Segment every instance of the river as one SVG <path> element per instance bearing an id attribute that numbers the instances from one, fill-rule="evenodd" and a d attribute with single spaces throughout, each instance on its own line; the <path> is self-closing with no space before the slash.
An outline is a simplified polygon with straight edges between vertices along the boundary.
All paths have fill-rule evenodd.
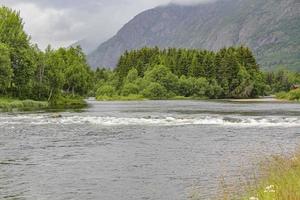
<path id="1" fill-rule="evenodd" d="M 186 200 L 195 187 L 203 199 L 211 199 L 218 193 L 221 178 L 225 177 L 232 181 L 238 180 L 241 174 L 241 169 L 250 169 L 251 164 L 266 156 L 291 152 L 296 148 L 300 138 L 300 104 L 286 103 L 237 103 L 221 101 L 152 101 L 130 102 L 97 102 L 89 99 L 90 107 L 79 112 L 74 111 L 64 112 L 57 114 L 41 112 L 35 113 L 28 113 L 0 114 L 0 199 L 53 200 L 95 200 L 140 200 L 144 199 L 155 200 Z"/>

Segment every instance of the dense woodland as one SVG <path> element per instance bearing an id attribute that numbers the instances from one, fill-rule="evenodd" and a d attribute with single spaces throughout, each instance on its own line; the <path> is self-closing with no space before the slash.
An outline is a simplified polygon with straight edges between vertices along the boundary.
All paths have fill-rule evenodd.
<path id="1" fill-rule="evenodd" d="M 41 51 L 38 47 L 30 42 L 30 38 L 24 31 L 24 25 L 19 13 L 6 7 L 1 7 L 0 10 L 0 96 L 22 99 L 47 100 L 54 103 L 58 99 L 63 96 L 67 96 L 86 95 L 91 87 L 92 73 L 86 61 L 85 56 L 80 47 L 74 48 L 61 48 L 54 50 L 49 46 L 45 51 Z"/>
<path id="2" fill-rule="evenodd" d="M 96 78 L 98 82 L 96 96 L 100 99 L 117 96 L 133 96 L 154 99 L 163 99 L 176 97 L 213 98 L 251 98 L 276 93 L 280 91 L 288 91 L 294 83 L 300 83 L 300 78 L 299 74 L 282 70 L 275 72 L 261 72 L 258 64 L 250 49 L 244 46 L 236 47 L 224 48 L 217 52 L 203 50 L 175 49 L 173 48 L 161 50 L 157 48 L 145 48 L 124 53 L 120 59 L 117 68 L 113 71 L 102 69 L 96 70 Z"/>
<path id="3" fill-rule="evenodd" d="M 172 48 L 160 50 L 159 48 L 144 48 L 123 53 L 115 70 L 99 69 L 93 72 L 87 63 L 86 58 L 80 47 L 76 47 L 53 49 L 49 46 L 43 51 L 39 49 L 37 45 L 31 43 L 30 38 L 25 32 L 23 22 L 18 12 L 6 7 L 0 7 L 0 97 L 16 99 L 31 99 L 41 101 L 47 101 L 54 105 L 61 99 L 95 96 L 100 100 L 125 99 L 144 99 L 195 98 L 251 98 L 276 93 L 282 91 L 289 91 L 292 85 L 300 82 L 299 74 L 282 70 L 275 72 L 263 73 L 249 48 L 243 46 L 237 47 L 224 48 L 217 52 L 192 49 L 178 49 Z"/>

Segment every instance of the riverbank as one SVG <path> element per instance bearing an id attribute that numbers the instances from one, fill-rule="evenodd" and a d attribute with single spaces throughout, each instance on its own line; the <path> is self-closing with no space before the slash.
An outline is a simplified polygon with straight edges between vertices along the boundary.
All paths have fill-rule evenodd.
<path id="1" fill-rule="evenodd" d="M 29 100 L 22 100 L 10 98 L 0 97 L 0 111 L 3 112 L 24 111 L 49 110 L 47 109 L 78 109 L 82 108 L 87 107 L 87 104 L 83 98 L 77 98 L 61 97 L 54 102 L 55 103 L 50 103 L 46 101 L 38 101 L 27 99 Z"/>
<path id="2" fill-rule="evenodd" d="M 252 99 L 226 99 L 227 101 L 234 102 L 250 102 L 248 103 L 254 102 L 252 103 L 259 102 L 289 102 L 288 100 L 276 98 L 275 96 L 271 96 L 269 97 L 254 98 Z"/>
<path id="3" fill-rule="evenodd" d="M 293 101 L 300 102 L 300 89 L 295 89 L 297 90 L 292 90 L 289 92 L 281 92 L 276 94 L 276 98 L 277 98 L 281 100 Z"/>
<path id="4" fill-rule="evenodd" d="M 251 171 L 249 174 L 245 174 L 242 183 L 229 187 L 224 185 L 227 183 L 221 183 L 222 187 L 222 191 L 220 199 L 226 200 L 231 199 L 254 200 L 296 200 L 300 199 L 300 149 L 297 152 L 289 156 L 277 155 L 266 158 L 258 165 L 260 166 L 257 172 L 251 175 Z M 194 198 L 194 200 L 199 200 L 201 199 Z M 242 189 L 244 192 L 239 193 Z"/>
<path id="5" fill-rule="evenodd" d="M 136 101 L 155 100 L 217 100 L 215 99 L 210 99 L 206 97 L 190 97 L 178 96 L 162 99 L 150 99 L 146 98 L 141 95 L 132 95 L 128 96 L 111 96 L 113 97 L 105 96 L 100 96 L 96 97 L 96 100 L 99 101 Z M 266 97 L 257 98 L 247 99 L 219 99 L 219 100 L 231 102 L 249 103 L 253 103 L 266 102 L 266 103 L 271 102 L 291 102 L 290 100 L 284 99 L 276 98 L 276 96 L 270 96 Z"/>
<path id="6" fill-rule="evenodd" d="M 297 151 L 294 155 L 290 156 L 274 156 L 270 159 L 262 164 L 262 167 L 260 171 L 262 175 L 259 181 L 249 190 L 248 195 L 242 199 L 249 200 L 268 200 L 272 199 L 285 200 L 289 200 L 287 199 L 293 200 L 300 199 L 300 151 Z"/>
<path id="7" fill-rule="evenodd" d="M 24 111 L 31 110 L 38 110 L 45 109 L 49 108 L 49 103 L 45 101 L 24 100 L 21 100 L 9 98 L 0 98 L 0 111 L 4 112 L 8 112 L 16 110 Z"/>

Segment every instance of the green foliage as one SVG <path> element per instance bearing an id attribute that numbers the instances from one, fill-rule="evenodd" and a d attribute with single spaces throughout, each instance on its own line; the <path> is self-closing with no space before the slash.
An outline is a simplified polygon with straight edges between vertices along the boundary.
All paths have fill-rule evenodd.
<path id="1" fill-rule="evenodd" d="M 13 76 L 13 70 L 11 64 L 10 55 L 8 47 L 4 44 L 0 43 L 0 94 L 6 94 L 8 89 L 11 87 L 11 84 Z"/>
<path id="2" fill-rule="evenodd" d="M 146 81 L 159 83 L 162 86 L 168 91 L 176 90 L 178 79 L 168 68 L 162 65 L 157 65 L 153 67 L 155 68 L 146 71 L 145 74 L 144 78 Z"/>
<path id="3" fill-rule="evenodd" d="M 126 52 L 121 57 L 115 73 L 118 77 L 120 88 L 125 84 L 132 83 L 136 84 L 139 88 L 139 92 L 146 90 L 145 85 L 148 87 L 150 83 L 157 83 L 166 89 L 166 96 L 202 97 L 215 98 L 250 98 L 265 94 L 266 85 L 265 80 L 260 71 L 254 56 L 249 48 L 242 46 L 238 47 L 223 48 L 216 53 L 204 50 L 186 49 L 177 49 L 173 48 L 161 50 L 157 48 L 144 48 L 140 50 L 134 50 L 130 52 Z"/>
<path id="4" fill-rule="evenodd" d="M 276 94 L 276 97 L 280 99 L 288 100 L 293 101 L 300 101 L 300 89 L 295 89 L 297 90 L 292 90 L 289 92 L 281 92 Z"/>
<path id="5" fill-rule="evenodd" d="M 19 100 L 8 98 L 0 98 L 0 111 L 4 111 L 6 112 L 16 110 L 22 110 L 20 111 L 27 110 L 34 110 L 43 109 L 47 109 L 49 105 L 47 102 L 36 101 L 30 100 Z"/>
<path id="6" fill-rule="evenodd" d="M 0 7 L 0 95 L 4 95 L 21 99 L 48 100 L 52 105 L 63 95 L 72 94 L 73 98 L 79 95 L 84 96 L 90 91 L 92 83 L 92 78 L 93 74 L 87 64 L 85 56 L 80 47 L 72 48 L 61 48 L 54 50 L 49 46 L 43 53 L 36 45 L 32 45 L 30 41 L 30 37 L 25 33 L 22 20 L 19 13 L 7 7 Z"/>
<path id="7" fill-rule="evenodd" d="M 153 82 L 147 87 L 146 88 L 143 92 L 142 92 L 145 97 L 151 99 L 159 100 L 160 99 L 165 99 L 167 96 L 167 92 L 166 88 L 158 83 L 153 83 Z"/>
<path id="8" fill-rule="evenodd" d="M 49 108 L 58 109 L 76 109 L 83 108 L 87 106 L 87 104 L 82 97 L 78 96 L 68 95 L 60 95 L 50 102 Z"/>
<path id="9" fill-rule="evenodd" d="M 300 84 L 300 74 L 298 73 L 293 72 L 285 70 L 280 69 L 280 70 L 273 72 L 266 72 L 264 75 L 267 85 L 271 86 L 270 87 L 270 89 L 269 93 L 277 93 L 282 91 L 286 92 L 290 91 L 291 87 L 296 84 Z"/>
<path id="10" fill-rule="evenodd" d="M 122 91 L 122 95 L 124 96 L 135 95 L 139 94 L 139 88 L 136 84 L 130 83 L 126 83 L 123 88 Z"/>
<path id="11" fill-rule="evenodd" d="M 96 95 L 98 96 L 102 96 L 113 97 L 116 93 L 116 91 L 114 87 L 110 85 L 104 85 L 102 86 L 97 90 Z"/>

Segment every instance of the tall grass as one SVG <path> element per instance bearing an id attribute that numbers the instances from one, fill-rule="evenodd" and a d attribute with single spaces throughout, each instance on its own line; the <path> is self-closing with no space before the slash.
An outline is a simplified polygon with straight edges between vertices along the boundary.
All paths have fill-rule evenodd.
<path id="1" fill-rule="evenodd" d="M 292 156 L 272 156 L 261 163 L 256 173 L 250 173 L 244 176 L 242 181 L 241 179 L 237 185 L 231 186 L 226 185 L 225 181 L 221 181 L 222 191 L 219 199 L 222 200 L 300 200 L 300 150 Z"/>
<path id="2" fill-rule="evenodd" d="M 276 97 L 280 99 L 288 100 L 293 101 L 300 101 L 300 89 L 295 89 L 297 90 L 293 90 L 289 92 L 281 92 L 276 94 Z"/>
<path id="3" fill-rule="evenodd" d="M 266 162 L 261 168 L 261 177 L 258 181 L 256 185 L 249 189 L 248 195 L 241 199 L 249 200 L 253 199 L 254 200 L 300 200 L 300 151 L 299 151 L 290 157 L 284 156 L 273 156 L 270 161 Z"/>
<path id="4" fill-rule="evenodd" d="M 47 102 L 38 101 L 28 100 L 19 100 L 8 98 L 0 98 L 0 111 L 9 112 L 9 111 L 18 110 L 32 110 L 45 109 L 49 106 Z"/>
<path id="5" fill-rule="evenodd" d="M 249 172 L 249 171 L 241 173 L 240 178 L 234 182 L 229 182 L 224 178 L 221 179 L 220 182 L 219 194 L 217 194 L 216 200 L 300 200 L 300 149 L 291 156 L 274 156 L 268 157 L 258 165 L 259 167 L 255 168 L 255 172 L 253 171 Z M 201 190 L 193 189 L 190 193 L 189 200 L 206 200 L 201 197 Z"/>

